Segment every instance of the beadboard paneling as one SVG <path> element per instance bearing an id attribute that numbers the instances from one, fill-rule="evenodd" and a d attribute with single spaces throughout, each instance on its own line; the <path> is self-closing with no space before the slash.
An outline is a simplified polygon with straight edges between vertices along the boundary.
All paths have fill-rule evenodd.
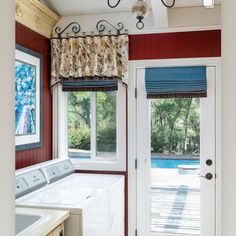
<path id="1" fill-rule="evenodd" d="M 28 166 L 52 159 L 52 98 L 51 93 L 49 88 L 50 68 L 50 41 L 45 37 L 33 31 L 28 28 L 17 22 L 16 23 L 16 43 L 42 54 L 43 58 L 43 74 L 42 81 L 43 79 L 42 98 L 42 111 L 43 115 L 42 122 L 43 127 L 42 130 L 42 147 L 28 150 L 20 151 L 16 151 L 16 169 L 22 168 Z"/>
<path id="2" fill-rule="evenodd" d="M 130 35 L 129 56 L 129 60 L 159 59 L 182 58 L 205 57 L 221 57 L 221 30 L 210 30 L 208 31 L 180 32 L 172 33 L 153 34 L 139 35 Z"/>

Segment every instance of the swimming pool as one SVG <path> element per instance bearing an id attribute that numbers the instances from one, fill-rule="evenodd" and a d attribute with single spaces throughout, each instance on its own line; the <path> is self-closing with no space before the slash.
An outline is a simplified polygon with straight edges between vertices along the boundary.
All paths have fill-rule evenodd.
<path id="1" fill-rule="evenodd" d="M 200 160 L 194 159 L 175 159 L 157 158 L 151 158 L 151 168 L 169 168 L 173 169 L 178 168 L 178 165 L 200 165 Z"/>
<path id="2" fill-rule="evenodd" d="M 200 165 L 200 160 L 198 159 L 190 159 L 192 158 L 186 159 L 187 158 L 181 159 L 181 157 L 174 156 L 176 157 L 165 156 L 165 158 L 160 157 L 162 156 L 155 155 L 157 156 L 152 156 L 151 161 L 151 168 L 166 168 L 177 169 L 178 167 L 178 165 Z M 69 155 L 70 158 L 74 159 L 85 160 L 89 160 L 90 158 L 89 154 L 81 154 L 70 152 Z"/>

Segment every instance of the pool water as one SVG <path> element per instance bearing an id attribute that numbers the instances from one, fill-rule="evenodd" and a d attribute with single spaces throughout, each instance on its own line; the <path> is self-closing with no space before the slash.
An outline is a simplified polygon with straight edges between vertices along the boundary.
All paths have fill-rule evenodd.
<path id="1" fill-rule="evenodd" d="M 200 160 L 198 159 L 179 159 L 167 158 L 163 158 L 157 157 L 159 158 L 152 157 L 151 160 L 151 168 L 169 168 L 173 169 L 178 168 L 178 165 L 200 165 Z M 90 156 L 82 154 L 78 155 L 78 154 L 69 153 L 69 157 L 73 159 L 87 160 L 90 159 Z"/>
<path id="2" fill-rule="evenodd" d="M 151 168 L 169 168 L 173 169 L 178 168 L 178 165 L 200 165 L 200 160 L 184 159 L 166 159 L 152 158 L 151 161 Z"/>

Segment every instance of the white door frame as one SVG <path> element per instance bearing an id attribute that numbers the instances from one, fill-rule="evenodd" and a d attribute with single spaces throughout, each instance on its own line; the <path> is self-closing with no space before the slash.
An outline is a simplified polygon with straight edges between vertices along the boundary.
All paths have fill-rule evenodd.
<path id="1" fill-rule="evenodd" d="M 210 66 L 216 66 L 216 171 L 217 175 L 216 182 L 216 236 L 220 236 L 221 224 L 221 156 L 221 75 L 221 58 L 185 58 L 183 59 L 169 59 L 153 60 L 149 60 L 129 61 L 128 99 L 128 194 L 129 192 L 128 201 L 128 226 L 129 224 L 128 233 L 129 236 L 134 236 L 137 228 L 137 202 L 136 195 L 137 187 L 135 163 L 136 156 L 136 117 L 137 107 L 135 95 L 136 82 L 137 70 L 141 68 L 152 67 L 182 66 L 197 66 L 201 65 Z"/>

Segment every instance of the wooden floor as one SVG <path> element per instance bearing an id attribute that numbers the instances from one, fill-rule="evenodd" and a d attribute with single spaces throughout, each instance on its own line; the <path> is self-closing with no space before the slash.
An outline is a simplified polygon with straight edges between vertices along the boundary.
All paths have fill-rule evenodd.
<path id="1" fill-rule="evenodd" d="M 175 235 L 188 236 L 195 236 L 200 235 L 200 194 L 199 181 L 196 176 L 186 176 L 178 175 L 175 173 L 168 173 L 166 181 L 165 178 L 165 172 L 161 173 L 154 173 L 152 180 L 151 197 L 151 231 L 156 232 L 163 233 L 167 233 Z"/>

